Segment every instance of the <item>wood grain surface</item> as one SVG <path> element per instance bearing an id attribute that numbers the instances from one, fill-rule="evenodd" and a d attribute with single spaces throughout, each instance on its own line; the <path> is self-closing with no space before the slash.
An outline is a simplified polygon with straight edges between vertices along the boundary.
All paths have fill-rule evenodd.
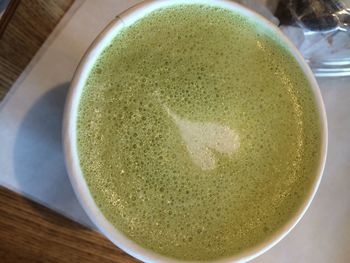
<path id="1" fill-rule="evenodd" d="M 0 262 L 12 263 L 21 262 L 59 262 L 63 263 L 80 262 L 122 262 L 129 263 L 137 261 L 113 245 L 113 244 L 100 234 L 71 221 L 56 213 L 4 188 L 0 188 L 0 235 L 1 239 L 0 248 Z"/>
<path id="2" fill-rule="evenodd" d="M 100 263 L 109 262 L 139 262 L 130 256 L 124 253 L 99 233 L 86 228 L 48 209 L 0 186 L 0 263 L 35 262 L 58 262 L 62 263 L 89 262 L 96 262 Z M 51 32 L 74 0 L 21 0 L 15 12 L 0 39 L 0 102 L 12 85 Z"/>
<path id="3" fill-rule="evenodd" d="M 72 3 L 74 0 L 21 0 L 5 30 L 0 38 L 0 101 L 4 96 L 13 83 L 17 78 L 43 43 Z"/>

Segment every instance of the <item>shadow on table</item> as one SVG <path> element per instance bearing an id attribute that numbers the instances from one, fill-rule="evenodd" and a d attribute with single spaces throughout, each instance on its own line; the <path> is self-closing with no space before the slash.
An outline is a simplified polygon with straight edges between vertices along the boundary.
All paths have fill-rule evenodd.
<path id="1" fill-rule="evenodd" d="M 62 125 L 64 105 L 69 86 L 69 83 L 63 83 L 44 94 L 31 108 L 23 120 L 16 136 L 14 155 L 15 170 L 16 178 L 23 194 L 40 203 L 88 227 L 93 227 L 93 225 L 83 210 L 78 201 L 73 190 L 66 171 L 63 152 L 62 141 Z"/>

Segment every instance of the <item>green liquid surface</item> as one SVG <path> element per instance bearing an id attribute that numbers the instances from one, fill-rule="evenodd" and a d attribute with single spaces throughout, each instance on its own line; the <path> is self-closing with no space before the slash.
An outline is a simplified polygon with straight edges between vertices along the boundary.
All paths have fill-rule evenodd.
<path id="1" fill-rule="evenodd" d="M 267 240 L 291 219 L 302 205 L 310 191 L 315 178 L 320 156 L 320 123 L 315 101 L 308 81 L 294 58 L 272 33 L 245 16 L 228 10 L 194 4 L 162 9 L 151 13 L 120 32 L 104 50 L 90 72 L 81 97 L 77 122 L 77 139 L 80 164 L 91 193 L 98 207 L 115 227 L 137 243 L 162 255 L 185 260 L 211 260 L 238 254 Z"/>

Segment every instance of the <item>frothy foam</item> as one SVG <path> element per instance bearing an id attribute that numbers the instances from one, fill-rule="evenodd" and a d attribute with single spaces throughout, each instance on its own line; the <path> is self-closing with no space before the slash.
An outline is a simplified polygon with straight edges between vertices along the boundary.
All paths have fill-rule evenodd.
<path id="1" fill-rule="evenodd" d="M 167 8 L 153 12 L 118 34 L 95 63 L 84 88 L 79 107 L 78 126 L 78 149 L 82 170 L 96 203 L 109 221 L 134 241 L 163 255 L 186 260 L 207 260 L 234 255 L 260 243 L 280 229 L 299 209 L 314 180 L 320 149 L 320 132 L 318 114 L 307 80 L 293 57 L 272 35 L 242 15 L 219 8 L 195 5 Z"/>

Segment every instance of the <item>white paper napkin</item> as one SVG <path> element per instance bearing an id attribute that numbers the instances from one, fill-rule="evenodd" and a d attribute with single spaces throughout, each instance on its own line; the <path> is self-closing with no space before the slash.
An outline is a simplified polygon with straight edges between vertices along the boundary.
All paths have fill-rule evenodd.
<path id="1" fill-rule="evenodd" d="M 5 99 L 0 105 L 0 184 L 5 186 L 49 207 L 80 223 L 94 227 L 80 206 L 74 194 L 65 169 L 61 141 L 61 131 L 63 107 L 70 80 L 76 67 L 84 52 L 97 35 L 113 17 L 141 0 L 128 1 L 120 0 L 77 0 L 25 71 L 14 85 Z M 350 100 L 350 78 L 336 79 L 320 79 L 319 81 L 326 105 L 329 123 L 329 153 L 324 177 L 317 195 L 306 215 L 293 231 L 282 242 L 253 262 L 350 262 L 350 254 L 348 250 L 350 242 L 350 176 Z"/>

